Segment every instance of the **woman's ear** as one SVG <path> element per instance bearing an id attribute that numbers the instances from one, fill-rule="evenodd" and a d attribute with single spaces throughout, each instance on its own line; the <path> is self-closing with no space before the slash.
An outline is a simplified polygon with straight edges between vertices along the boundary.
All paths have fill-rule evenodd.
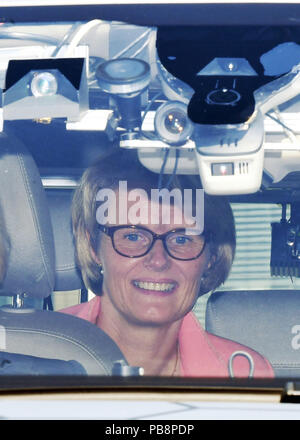
<path id="1" fill-rule="evenodd" d="M 214 270 L 214 266 L 217 260 L 216 256 L 213 254 L 209 256 L 209 260 L 207 264 L 206 268 L 203 273 L 201 278 L 200 291 L 200 295 L 210 292 L 212 289 L 213 284 L 212 282 L 212 278 Z"/>
<path id="2" fill-rule="evenodd" d="M 212 255 L 211 255 L 207 266 L 207 270 L 211 269 L 211 267 L 215 264 L 216 260 L 216 256 L 214 254 Z"/>
<path id="3" fill-rule="evenodd" d="M 96 264 L 102 266 L 102 265 L 101 261 L 99 257 L 96 253 L 91 243 L 90 235 L 89 232 L 86 232 L 86 236 L 88 241 L 91 255 Z"/>

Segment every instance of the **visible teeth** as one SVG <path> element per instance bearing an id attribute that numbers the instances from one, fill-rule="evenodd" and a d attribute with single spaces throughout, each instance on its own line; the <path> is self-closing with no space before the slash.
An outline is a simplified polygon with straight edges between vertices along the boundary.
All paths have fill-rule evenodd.
<path id="1" fill-rule="evenodd" d="M 175 283 L 161 283 L 155 282 L 157 283 L 151 282 L 144 282 L 134 281 L 134 283 L 137 287 L 148 290 L 163 291 L 169 291 L 173 289 L 175 285 Z"/>

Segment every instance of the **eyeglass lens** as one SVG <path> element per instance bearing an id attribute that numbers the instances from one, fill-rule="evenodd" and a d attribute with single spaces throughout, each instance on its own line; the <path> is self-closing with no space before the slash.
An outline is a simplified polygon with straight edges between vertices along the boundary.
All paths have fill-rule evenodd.
<path id="1" fill-rule="evenodd" d="M 136 257 L 143 255 L 150 249 L 154 239 L 150 231 L 137 228 L 134 229 L 130 228 L 120 228 L 115 231 L 113 237 L 114 246 L 117 251 L 127 256 Z M 188 235 L 183 232 L 175 231 L 176 232 L 171 232 L 165 236 L 165 245 L 169 253 L 176 258 L 185 259 L 196 258 L 202 250 L 204 246 L 205 240 L 204 236 L 198 235 Z"/>

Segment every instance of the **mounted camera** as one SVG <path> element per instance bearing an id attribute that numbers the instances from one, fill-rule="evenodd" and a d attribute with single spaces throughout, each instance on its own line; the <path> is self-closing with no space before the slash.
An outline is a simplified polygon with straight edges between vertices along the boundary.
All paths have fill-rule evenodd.
<path id="1" fill-rule="evenodd" d="M 178 101 L 170 101 L 161 105 L 157 110 L 155 115 L 154 124 L 155 130 L 159 138 L 168 144 L 173 146 L 175 145 L 179 146 L 184 144 L 191 138 L 194 128 L 194 124 L 190 120 L 187 113 L 187 105 Z"/>
<path id="2" fill-rule="evenodd" d="M 255 108 L 255 102 L 253 94 L 249 88 L 257 83 L 257 74 L 245 58 L 219 58 L 217 57 L 197 73 L 198 81 L 196 91 L 189 104 L 188 112 L 191 119 L 195 122 L 202 124 L 238 124 L 246 122 L 254 112 Z"/>
<path id="3" fill-rule="evenodd" d="M 300 277 L 300 202 L 295 202 L 291 204 L 291 213 L 289 221 L 286 218 L 286 205 L 283 205 L 282 212 L 282 217 L 280 223 L 272 223 L 271 261 L 270 262 L 272 276 L 278 276 L 285 277 L 289 276 Z"/>
<path id="4" fill-rule="evenodd" d="M 77 121 L 88 110 L 88 87 L 86 75 L 86 57 L 75 58 L 61 58 L 27 59 L 9 60 L 5 78 L 5 88 L 3 92 L 3 119 L 8 120 L 52 118 L 65 118 L 69 121 Z"/>
<path id="5" fill-rule="evenodd" d="M 140 127 L 142 122 L 141 115 L 141 95 L 149 85 L 150 81 L 150 69 L 149 64 L 142 60 L 130 58 L 120 58 L 107 61 L 99 65 L 96 72 L 96 76 L 100 89 L 107 93 L 111 96 L 115 110 L 114 117 L 118 119 L 118 125 L 126 130 L 126 135 L 130 140 L 136 137 L 135 129 Z"/>

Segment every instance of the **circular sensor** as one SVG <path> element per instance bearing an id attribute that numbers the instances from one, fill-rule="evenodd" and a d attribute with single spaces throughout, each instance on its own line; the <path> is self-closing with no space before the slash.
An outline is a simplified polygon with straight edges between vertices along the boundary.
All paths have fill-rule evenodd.
<path id="1" fill-rule="evenodd" d="M 34 96 L 37 97 L 51 96 L 56 94 L 57 93 L 58 85 L 55 75 L 49 72 L 41 72 L 39 73 L 34 73 L 33 78 L 30 85 L 31 91 Z"/>
<path id="2" fill-rule="evenodd" d="M 240 100 L 241 96 L 237 91 L 232 89 L 223 88 L 221 89 L 217 89 L 210 92 L 207 96 L 206 101 L 208 104 L 215 105 L 233 105 L 237 103 Z"/>
<path id="3" fill-rule="evenodd" d="M 128 94 L 140 92 L 148 86 L 150 81 L 150 69 L 149 64 L 142 60 L 131 58 L 120 58 L 122 59 L 109 60 L 99 65 L 96 72 L 96 76 L 98 81 L 99 87 L 108 93 L 117 94 Z"/>
<path id="4" fill-rule="evenodd" d="M 178 145 L 183 144 L 189 139 L 193 132 L 194 127 L 192 123 L 188 117 L 187 110 L 187 105 L 179 101 L 173 101 L 162 104 L 159 108 L 156 113 L 154 123 L 156 132 L 162 140 L 169 144 L 174 145 Z"/>
<path id="5" fill-rule="evenodd" d="M 165 128 L 171 133 L 178 135 L 180 135 L 184 130 L 187 124 L 187 119 L 185 115 L 181 112 L 176 110 L 167 114 L 164 121 Z"/>

